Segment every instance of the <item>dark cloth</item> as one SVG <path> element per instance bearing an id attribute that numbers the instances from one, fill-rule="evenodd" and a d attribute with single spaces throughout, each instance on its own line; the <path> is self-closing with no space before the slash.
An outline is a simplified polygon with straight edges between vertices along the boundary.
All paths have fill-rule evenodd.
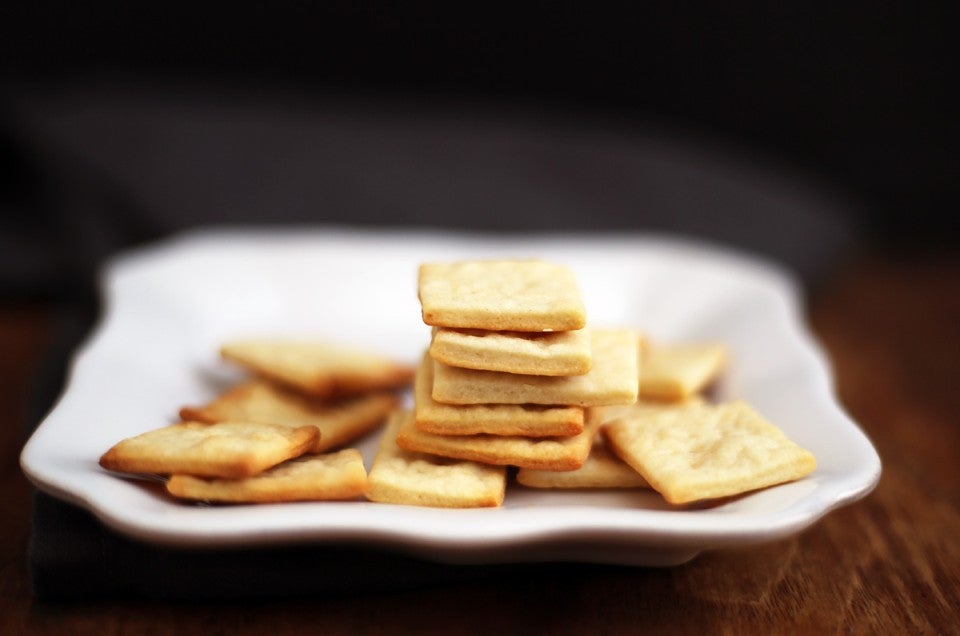
<path id="1" fill-rule="evenodd" d="M 140 543 L 111 532 L 85 511 L 39 492 L 34 495 L 33 527 L 28 555 L 34 596 L 47 600 L 123 599 L 202 600 L 259 599 L 392 591 L 520 576 L 529 581 L 555 576 L 557 571 L 614 570 L 618 567 L 581 564 L 525 564 L 453 565 L 433 562 L 379 549 L 346 545 L 300 545 L 259 548 L 216 550 L 175 549 Z"/>

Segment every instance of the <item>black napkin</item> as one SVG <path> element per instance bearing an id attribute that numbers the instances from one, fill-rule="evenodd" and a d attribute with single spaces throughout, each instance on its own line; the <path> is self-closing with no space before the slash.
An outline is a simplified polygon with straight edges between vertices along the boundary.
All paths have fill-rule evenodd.
<path id="1" fill-rule="evenodd" d="M 185 600 L 218 600 L 291 597 L 399 590 L 513 576 L 521 572 L 528 578 L 545 576 L 559 568 L 599 569 L 603 566 L 549 564 L 533 565 L 452 565 L 432 562 L 374 548 L 346 545 L 306 545 L 220 550 L 175 549 L 137 542 L 110 531 L 85 511 L 39 492 L 34 495 L 33 525 L 28 555 L 34 595 L 43 599 L 75 600 L 105 598 Z"/>

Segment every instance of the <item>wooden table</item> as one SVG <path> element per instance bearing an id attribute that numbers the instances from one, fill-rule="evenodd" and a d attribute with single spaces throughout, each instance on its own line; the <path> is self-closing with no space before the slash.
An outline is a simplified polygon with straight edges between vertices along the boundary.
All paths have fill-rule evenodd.
<path id="1" fill-rule="evenodd" d="M 53 309 L 33 304 L 0 306 L 0 633 L 73 633 L 280 634 L 314 630 L 327 634 L 416 632 L 422 634 L 559 633 L 582 634 L 653 632 L 724 633 L 958 633 L 960 621 L 960 362 L 960 259 L 955 255 L 882 257 L 876 254 L 855 258 L 811 293 L 809 319 L 833 361 L 841 401 L 877 446 L 885 467 L 879 486 L 867 499 L 832 513 L 801 535 L 762 546 L 703 555 L 686 565 L 670 569 L 631 569 L 542 581 L 533 590 L 525 580 L 473 582 L 417 591 L 238 604 L 167 604 L 142 602 L 46 603 L 31 598 L 25 558 L 30 490 L 17 465 L 26 400 L 34 374 L 53 336 Z"/>

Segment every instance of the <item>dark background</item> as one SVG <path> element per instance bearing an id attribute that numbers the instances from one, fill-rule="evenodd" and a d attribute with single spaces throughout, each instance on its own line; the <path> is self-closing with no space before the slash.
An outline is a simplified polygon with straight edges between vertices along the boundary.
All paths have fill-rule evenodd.
<path id="1" fill-rule="evenodd" d="M 190 184 L 136 182 L 146 168 L 129 158 L 146 130 L 173 141 L 150 152 L 169 165 L 218 147 L 210 161 L 237 162 L 237 155 L 256 155 L 257 135 L 275 144 L 310 135 L 270 126 L 313 125 L 305 115 L 319 114 L 327 132 L 356 123 L 357 112 L 373 121 L 371 134 L 343 140 L 345 145 L 390 137 L 392 122 L 453 121 L 454 137 L 478 120 L 494 126 L 505 149 L 533 123 L 546 129 L 537 160 L 556 152 L 549 144 L 577 129 L 600 137 L 640 135 L 646 160 L 657 153 L 689 159 L 692 145 L 708 148 L 708 158 L 688 161 L 699 166 L 723 163 L 723 153 L 760 167 L 776 166 L 779 203 L 804 190 L 802 207 L 828 219 L 804 240 L 811 250 L 824 236 L 837 235 L 836 251 L 856 241 L 898 249 L 953 249 L 956 239 L 952 215 L 960 202 L 957 103 L 952 94 L 957 77 L 956 4 L 879 2 L 812 3 L 521 3 L 505 7 L 487 3 L 262 3 L 258 8 L 169 3 L 32 3 L 0 9 L 0 196 L 6 252 L 4 281 L 10 290 L 48 286 L 63 277 L 62 248 L 79 237 L 89 246 L 67 263 L 86 267 L 114 249 L 196 225 L 224 222 L 275 221 L 444 226 L 489 230 L 536 229 L 544 225 L 534 206 L 487 215 L 445 210 L 421 212 L 424 203 L 346 207 L 309 212 L 246 197 L 249 210 L 210 201 L 189 212 Z M 704 222 L 705 208 L 684 200 L 636 217 L 618 209 L 594 217 L 573 209 L 550 216 L 555 229 L 612 228 L 689 230 L 724 240 L 723 222 Z M 214 123 L 241 122 L 218 133 L 247 140 L 225 159 Z M 158 189 L 185 193 L 167 209 L 156 203 Z M 361 168 L 386 151 L 372 143 L 358 155 Z M 796 246 L 768 250 L 794 265 Z M 774 244 L 772 229 L 760 229 L 752 244 Z M 740 173 L 723 179 L 757 185 L 761 178 Z M 244 163 L 229 179 L 264 170 Z M 54 224 L 71 241 L 44 238 Z M 444 146 L 445 129 L 431 129 L 435 145 Z M 785 171 L 804 185 L 793 189 L 781 179 Z M 578 156 L 591 154 L 589 140 L 575 147 Z M 682 150 L 665 148 L 664 140 L 682 140 Z M 764 224 L 749 217 L 744 232 Z M 810 199 L 811 183 L 824 197 Z M 594 187 L 609 189 L 605 174 Z M 436 184 L 416 182 L 419 191 Z M 565 170 L 583 173 L 573 162 Z M 735 196 L 724 205 L 739 207 Z"/>

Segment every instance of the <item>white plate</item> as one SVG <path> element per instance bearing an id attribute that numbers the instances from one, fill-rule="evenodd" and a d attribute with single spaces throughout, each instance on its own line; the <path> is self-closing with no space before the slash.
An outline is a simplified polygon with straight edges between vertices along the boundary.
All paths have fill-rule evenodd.
<path id="1" fill-rule="evenodd" d="M 771 540 L 803 530 L 834 508 L 866 495 L 879 479 L 880 461 L 869 441 L 836 403 L 826 362 L 803 325 L 797 284 L 770 264 L 701 244 L 655 236 L 482 239 L 474 236 L 314 229 L 299 231 L 235 231 L 192 234 L 113 260 L 102 279 L 106 315 L 74 360 L 65 394 L 25 446 L 20 461 L 28 477 L 42 490 L 90 510 L 108 526 L 143 541 L 202 547 L 293 542 L 340 542 L 387 547 L 439 561 L 474 562 L 557 560 L 660 565 L 684 562 L 702 550 Z M 120 439 L 169 423 L 181 405 L 204 402 L 238 375 L 217 359 L 218 344 L 229 338 L 253 334 L 310 335 L 366 347 L 415 363 L 429 339 L 416 296 L 416 269 L 419 262 L 491 256 L 535 256 L 568 264 L 577 274 L 593 325 L 634 326 L 658 340 L 719 340 L 730 346 L 731 366 L 718 390 L 720 398 L 743 397 L 817 457 L 818 469 L 804 480 L 747 495 L 717 506 L 690 510 L 669 509 L 654 492 L 548 492 L 511 487 L 500 509 L 448 510 L 354 502 L 208 507 L 173 502 L 158 487 L 109 474 L 97 466 L 98 456 Z M 369 465 L 375 434 L 360 443 Z"/>

